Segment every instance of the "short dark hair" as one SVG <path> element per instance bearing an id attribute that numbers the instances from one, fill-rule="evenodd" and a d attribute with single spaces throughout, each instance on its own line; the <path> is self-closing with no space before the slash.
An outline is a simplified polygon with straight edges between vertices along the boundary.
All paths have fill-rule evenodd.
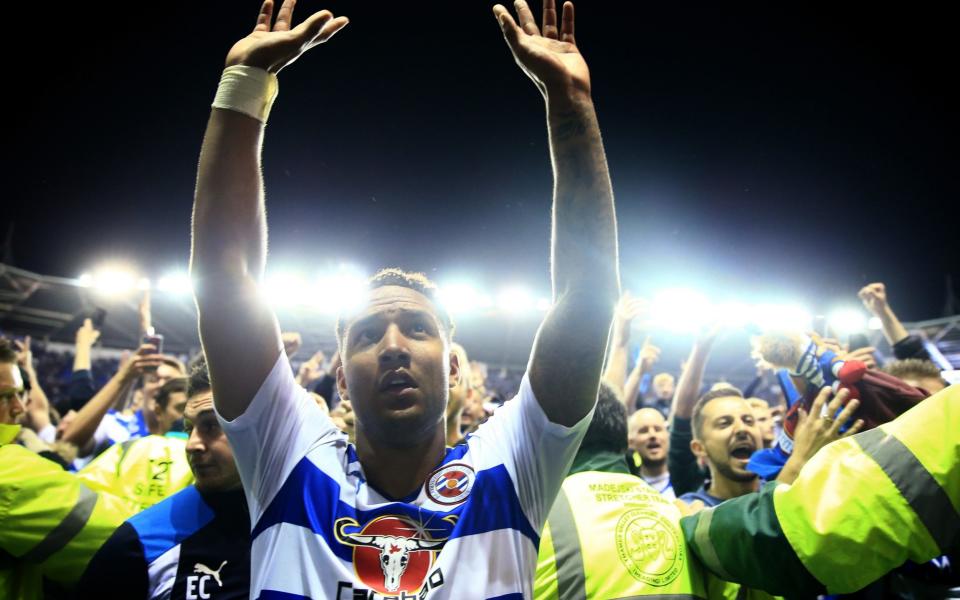
<path id="1" fill-rule="evenodd" d="M 192 398 L 198 394 L 208 391 L 212 388 L 209 373 L 204 353 L 201 353 L 191 360 L 188 367 L 189 371 L 187 391 L 188 398 Z"/>
<path id="2" fill-rule="evenodd" d="M 945 386 L 949 384 L 943 379 L 940 367 L 931 361 L 915 358 L 897 360 L 889 363 L 882 368 L 882 371 L 888 374 L 901 379 L 906 378 L 913 378 L 917 379 L 924 378 L 935 378 L 943 381 Z"/>
<path id="3" fill-rule="evenodd" d="M 692 423 L 694 438 L 701 439 L 704 419 L 702 413 L 706 405 L 714 399 L 731 397 L 744 398 L 740 390 L 731 386 L 729 387 L 723 387 L 709 391 L 702 395 L 693 408 L 692 415 Z"/>
<path id="4" fill-rule="evenodd" d="M 617 393 L 612 387 L 605 383 L 601 383 L 596 408 L 591 422 L 581 444 L 581 448 L 587 448 L 599 450 L 605 450 L 617 453 L 626 453 L 628 446 L 628 435 L 626 410 Z"/>
<path id="5" fill-rule="evenodd" d="M 0 363 L 17 363 L 17 353 L 9 339 L 0 338 Z"/>
<path id="6" fill-rule="evenodd" d="M 188 378 L 174 378 L 169 380 L 165 383 L 161 387 L 156 396 L 156 402 L 161 408 L 166 409 L 171 395 L 175 393 L 187 393 Z"/>
<path id="7" fill-rule="evenodd" d="M 446 331 L 448 340 L 452 340 L 455 325 L 449 313 L 438 298 L 438 289 L 435 283 L 428 278 L 423 273 L 415 272 L 408 272 L 398 268 L 393 267 L 380 270 L 367 281 L 367 289 L 371 291 L 378 288 L 388 286 L 399 286 L 411 289 L 427 297 L 435 306 L 439 320 Z M 347 324 L 347 320 L 342 313 L 338 317 L 336 325 L 336 335 L 339 349 L 343 349 Z"/>

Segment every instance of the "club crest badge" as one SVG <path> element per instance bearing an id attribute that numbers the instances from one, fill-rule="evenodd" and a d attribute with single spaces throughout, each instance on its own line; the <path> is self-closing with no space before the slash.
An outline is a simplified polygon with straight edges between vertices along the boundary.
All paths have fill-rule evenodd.
<path id="1" fill-rule="evenodd" d="M 427 478 L 425 485 L 427 496 L 435 503 L 446 506 L 455 505 L 463 502 L 468 498 L 475 479 L 475 473 L 471 466 L 459 463 L 452 463 L 439 468 Z"/>

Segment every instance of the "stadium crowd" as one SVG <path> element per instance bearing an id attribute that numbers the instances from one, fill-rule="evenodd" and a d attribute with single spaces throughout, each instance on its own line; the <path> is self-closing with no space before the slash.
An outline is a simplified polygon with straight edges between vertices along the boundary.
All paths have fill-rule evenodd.
<path id="1" fill-rule="evenodd" d="M 522 0 L 513 14 L 499 5 L 493 10 L 515 60 L 544 96 L 555 177 L 552 235 L 553 306 L 540 326 L 525 373 L 494 372 L 455 342 L 455 326 L 425 276 L 387 268 L 370 278 L 368 301 L 336 322 L 337 348 L 305 348 L 297 332 L 283 332 L 258 290 L 266 255 L 265 213 L 259 161 L 263 130 L 277 87 L 277 72 L 348 25 L 346 19 L 321 10 L 294 27 L 290 0 L 277 9 L 266 0 L 253 31 L 230 50 L 202 148 L 193 219 L 192 267 L 203 352 L 187 358 L 163 354 L 146 295 L 140 311 L 140 344 L 118 361 L 96 359 L 99 330 L 89 318 L 77 331 L 73 354 L 50 353 L 27 337 L 6 336 L 0 347 L 0 598 L 435 598 L 715 598 L 782 597 L 935 598 L 960 596 L 960 389 L 947 384 L 922 342 L 899 322 L 882 283 L 867 284 L 858 294 L 866 309 L 878 318 L 895 357 L 882 364 L 872 347 L 851 347 L 814 330 L 758 330 L 753 340 L 757 377 L 742 390 L 722 380 L 705 382 L 704 373 L 723 325 L 710 323 L 699 332 L 680 371 L 662 370 L 656 340 L 637 338 L 647 305 L 619 288 L 614 204 L 585 62 L 575 47 L 573 4 L 546 2 L 540 25 Z"/>

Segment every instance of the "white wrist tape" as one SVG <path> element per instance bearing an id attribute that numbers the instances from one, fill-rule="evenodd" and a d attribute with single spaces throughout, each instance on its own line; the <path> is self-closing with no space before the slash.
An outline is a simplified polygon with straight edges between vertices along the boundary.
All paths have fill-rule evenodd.
<path id="1" fill-rule="evenodd" d="M 273 103 L 278 93 L 278 81 L 276 75 L 260 68 L 242 65 L 235 65 L 224 69 L 212 106 L 216 108 L 231 110 L 245 114 L 261 122 L 266 123 Z"/>

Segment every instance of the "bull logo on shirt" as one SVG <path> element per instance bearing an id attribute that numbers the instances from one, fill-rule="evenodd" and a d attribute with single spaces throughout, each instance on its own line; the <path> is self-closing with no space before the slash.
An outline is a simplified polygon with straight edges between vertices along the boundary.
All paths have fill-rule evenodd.
<path id="1" fill-rule="evenodd" d="M 421 589 L 437 553 L 447 541 L 447 537 L 437 537 L 430 535 L 428 528 L 404 516 L 390 515 L 379 517 L 369 522 L 361 529 L 358 522 L 351 518 L 337 519 L 334 529 L 335 535 L 339 543 L 353 547 L 353 563 L 358 577 L 365 585 L 381 594 L 396 594 L 400 592 L 416 592 Z M 449 515 L 443 518 L 444 524 L 443 530 L 449 533 L 450 527 L 456 520 L 456 515 Z"/>

